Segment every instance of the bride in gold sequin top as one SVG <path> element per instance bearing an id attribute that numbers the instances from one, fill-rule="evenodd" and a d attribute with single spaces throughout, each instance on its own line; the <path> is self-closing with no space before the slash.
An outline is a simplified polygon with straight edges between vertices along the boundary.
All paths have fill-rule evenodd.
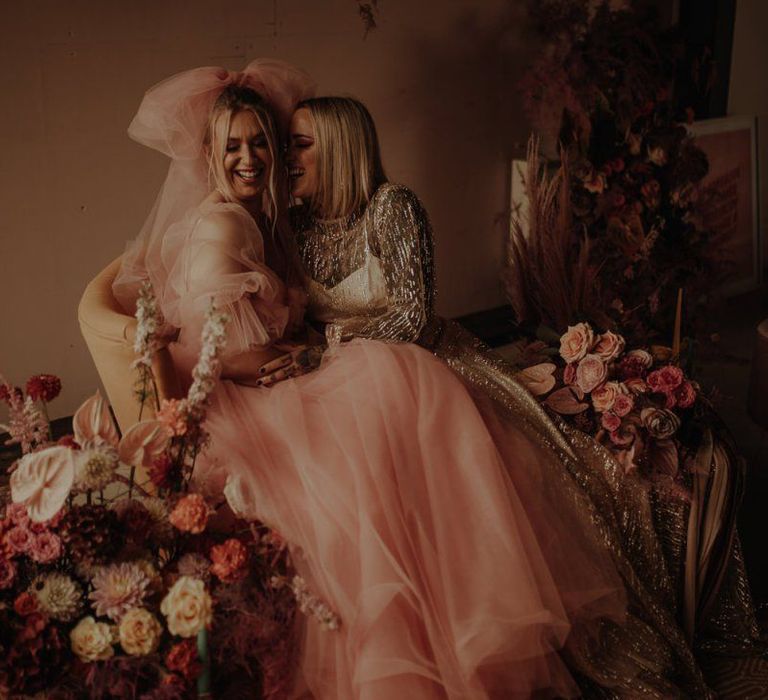
<path id="1" fill-rule="evenodd" d="M 529 465 L 582 509 L 584 517 L 596 526 L 630 594 L 632 615 L 626 626 L 605 628 L 600 644 L 582 647 L 572 653 L 568 663 L 578 672 L 585 693 L 599 692 L 601 697 L 709 697 L 713 693 L 706 685 L 692 649 L 691 635 L 684 633 L 679 620 L 679 591 L 685 564 L 686 512 L 683 506 L 659 506 L 639 481 L 627 478 L 610 454 L 590 437 L 554 422 L 515 378 L 516 370 L 455 322 L 436 316 L 432 234 L 427 214 L 415 194 L 406 187 L 387 182 L 381 160 L 375 126 L 365 106 L 350 98 L 322 97 L 301 102 L 291 122 L 288 163 L 293 195 L 303 203 L 293 209 L 292 217 L 309 295 L 308 314 L 332 344 L 357 337 L 420 344 L 444 360 L 482 402 L 489 402 L 550 451 L 549 465 Z M 729 609 L 733 617 L 749 621 L 750 603 L 744 596 Z M 751 632 L 748 624 L 739 631 L 747 642 Z M 737 555 L 736 563 L 743 579 L 743 567 Z M 721 619 L 721 626 L 740 627 Z M 653 521 L 661 513 L 661 526 Z"/>

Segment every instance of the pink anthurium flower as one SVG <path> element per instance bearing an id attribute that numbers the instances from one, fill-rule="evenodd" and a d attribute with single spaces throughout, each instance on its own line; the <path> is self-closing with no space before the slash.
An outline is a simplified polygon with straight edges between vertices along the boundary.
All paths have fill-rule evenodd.
<path id="1" fill-rule="evenodd" d="M 168 427 L 158 420 L 144 420 L 131 427 L 122 438 L 119 444 L 118 450 L 120 461 L 126 464 L 149 467 L 167 448 L 173 433 Z"/>
<path id="2" fill-rule="evenodd" d="M 63 446 L 53 446 L 24 456 L 19 462 L 10 479 L 12 502 L 25 504 L 31 521 L 42 522 L 53 518 L 63 506 L 71 490 L 75 474 L 75 463 L 73 450 Z"/>
<path id="3" fill-rule="evenodd" d="M 569 387 L 564 387 L 552 393 L 552 394 L 545 399 L 544 404 L 556 412 L 563 415 L 576 415 L 588 409 L 589 405 L 579 400 L 573 390 Z"/>
<path id="4" fill-rule="evenodd" d="M 73 417 L 73 426 L 76 441 L 84 448 L 106 446 L 117 447 L 119 440 L 118 431 L 109 412 L 108 406 L 98 390 L 94 395 L 83 403 Z"/>
<path id="5" fill-rule="evenodd" d="M 517 373 L 516 378 L 529 392 L 535 396 L 540 396 L 549 392 L 555 385 L 556 381 L 554 375 L 556 368 L 555 364 L 551 363 L 540 363 L 524 369 Z"/>

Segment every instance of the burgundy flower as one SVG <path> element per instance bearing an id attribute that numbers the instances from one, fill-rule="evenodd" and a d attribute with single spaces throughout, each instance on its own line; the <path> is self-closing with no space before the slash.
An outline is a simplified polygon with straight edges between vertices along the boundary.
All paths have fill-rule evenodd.
<path id="1" fill-rule="evenodd" d="M 49 402 L 56 398 L 61 391 L 61 381 L 57 376 L 49 374 L 40 374 L 31 377 L 28 381 L 26 387 L 27 394 L 34 400 L 40 399 L 45 402 Z"/>
<path id="2" fill-rule="evenodd" d="M 9 404 L 14 397 L 17 400 L 23 400 L 23 390 L 19 387 L 12 387 L 8 384 L 0 385 L 0 400 L 1 400 Z"/>
<path id="3" fill-rule="evenodd" d="M 154 461 L 148 470 L 150 479 L 157 488 L 171 488 L 181 477 L 181 470 L 167 454 L 163 454 Z"/>
<path id="4" fill-rule="evenodd" d="M 675 391 L 675 397 L 679 407 L 684 409 L 689 408 L 695 403 L 697 395 L 696 390 L 690 381 L 684 381 L 682 385 Z"/>

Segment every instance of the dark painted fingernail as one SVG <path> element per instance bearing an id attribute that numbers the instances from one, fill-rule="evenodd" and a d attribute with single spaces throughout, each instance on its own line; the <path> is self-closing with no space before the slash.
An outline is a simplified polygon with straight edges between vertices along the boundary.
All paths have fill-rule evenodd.
<path id="1" fill-rule="evenodd" d="M 255 383 L 257 387 L 262 385 L 262 381 L 257 379 Z"/>
<path id="2" fill-rule="evenodd" d="M 263 367 L 259 369 L 259 374 L 261 375 L 265 374 L 267 368 Z"/>

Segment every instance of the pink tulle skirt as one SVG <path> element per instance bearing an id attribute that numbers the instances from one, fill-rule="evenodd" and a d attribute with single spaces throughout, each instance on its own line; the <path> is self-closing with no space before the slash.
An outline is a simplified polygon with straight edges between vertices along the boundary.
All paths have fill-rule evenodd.
<path id="1" fill-rule="evenodd" d="M 341 628 L 327 632 L 312 617 L 306 620 L 297 691 L 324 700 L 390 700 L 570 697 L 579 693 L 560 655 L 572 629 L 605 615 L 620 620 L 625 608 L 623 590 L 607 556 L 586 534 L 576 505 L 547 475 L 554 457 L 488 400 L 473 395 L 443 362 L 417 346 L 358 340 L 331 350 L 319 371 L 264 389 L 248 388 L 223 380 L 215 391 L 207 425 L 213 440 L 200 476 L 203 484 L 222 486 L 225 473 L 239 509 L 273 527 L 290 543 L 295 564 L 311 588 L 341 617 Z"/>

